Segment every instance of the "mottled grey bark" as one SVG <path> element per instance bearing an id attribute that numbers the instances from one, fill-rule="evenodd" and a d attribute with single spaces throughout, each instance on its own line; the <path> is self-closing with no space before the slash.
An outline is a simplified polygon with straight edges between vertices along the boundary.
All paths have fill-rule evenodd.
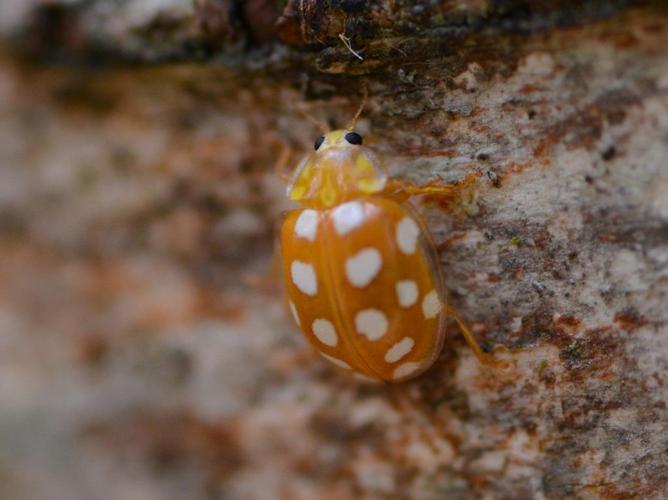
<path id="1" fill-rule="evenodd" d="M 0 498 L 94 498 L 307 498 L 665 498 L 668 494 L 668 17 L 664 2 L 451 2 L 294 2 L 199 0 L 49 2 L 6 0 L 0 5 L 0 360 Z M 390 387 L 368 386 L 347 378 L 305 353 L 304 342 L 287 317 L 270 275 L 274 227 L 287 203 L 273 164 L 288 150 L 294 164 L 318 133 L 301 111 L 340 125 L 348 121 L 367 86 L 371 97 L 359 127 L 387 159 L 394 175 L 421 183 L 437 177 L 453 183 L 475 173 L 476 184 L 448 207 L 427 204 L 421 208 L 438 240 L 452 239 L 440 255 L 452 301 L 487 347 L 506 346 L 496 354 L 511 366 L 501 373 L 480 367 L 452 324 L 452 335 L 434 368 L 415 381 Z"/>

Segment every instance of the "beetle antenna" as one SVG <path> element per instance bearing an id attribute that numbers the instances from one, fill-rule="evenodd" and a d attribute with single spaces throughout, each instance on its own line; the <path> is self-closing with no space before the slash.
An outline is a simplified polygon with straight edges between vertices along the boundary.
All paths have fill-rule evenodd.
<path id="1" fill-rule="evenodd" d="M 298 111 L 313 124 L 317 126 L 324 135 L 328 133 L 332 130 L 327 123 L 323 121 L 319 120 L 302 108 L 298 106 Z"/>
<path id="2" fill-rule="evenodd" d="M 367 85 L 364 85 L 364 96 L 362 102 L 354 116 L 348 125 L 346 130 L 352 131 L 355 126 L 359 117 L 361 114 L 367 102 L 368 96 L 368 89 Z"/>

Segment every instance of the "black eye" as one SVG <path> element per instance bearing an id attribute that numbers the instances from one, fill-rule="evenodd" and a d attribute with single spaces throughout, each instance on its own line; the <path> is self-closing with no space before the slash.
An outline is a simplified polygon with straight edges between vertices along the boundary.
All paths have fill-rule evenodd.
<path id="1" fill-rule="evenodd" d="M 349 143 L 353 145 L 361 145 L 363 141 L 362 136 L 355 132 L 348 132 L 345 136 L 345 140 Z"/>
<path id="2" fill-rule="evenodd" d="M 315 141 L 314 145 L 314 149 L 317 151 L 320 147 L 324 141 L 325 137 L 323 136 L 319 136 Z"/>

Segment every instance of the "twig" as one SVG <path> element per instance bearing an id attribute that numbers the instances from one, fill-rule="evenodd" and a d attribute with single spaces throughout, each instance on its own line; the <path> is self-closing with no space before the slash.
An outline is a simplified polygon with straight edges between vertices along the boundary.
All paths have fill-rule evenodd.
<path id="1" fill-rule="evenodd" d="M 350 38 L 348 37 L 342 32 L 338 36 L 348 50 L 356 57 L 361 61 L 365 60 L 364 59 L 359 53 L 352 48 Z"/>

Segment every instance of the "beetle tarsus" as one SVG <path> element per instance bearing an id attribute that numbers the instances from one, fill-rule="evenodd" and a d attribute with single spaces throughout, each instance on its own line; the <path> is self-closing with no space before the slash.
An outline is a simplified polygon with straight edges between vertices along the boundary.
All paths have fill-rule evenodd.
<path id="1" fill-rule="evenodd" d="M 457 323 L 466 341 L 481 364 L 494 368 L 501 368 L 505 366 L 505 363 L 496 359 L 490 354 L 484 352 L 481 347 L 475 336 L 466 323 L 451 306 L 447 305 L 447 314 L 452 316 Z"/>

